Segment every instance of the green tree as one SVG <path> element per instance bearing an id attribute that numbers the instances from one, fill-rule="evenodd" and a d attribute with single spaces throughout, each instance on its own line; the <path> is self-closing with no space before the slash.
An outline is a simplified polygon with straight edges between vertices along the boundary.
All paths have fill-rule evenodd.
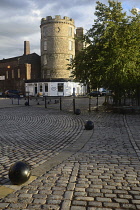
<path id="1" fill-rule="evenodd" d="M 88 31 L 86 35 L 86 39 L 89 43 L 89 46 L 78 54 L 73 61 L 71 67 L 73 70 L 73 77 L 78 80 L 87 84 L 90 84 L 91 87 L 100 87 L 102 86 L 108 89 L 110 89 L 115 93 L 114 95 L 115 103 L 119 103 L 119 102 L 123 95 L 131 91 L 136 91 L 138 96 L 139 91 L 140 77 L 140 15 L 135 8 L 131 10 L 131 16 L 127 16 L 122 7 L 121 2 L 119 2 L 108 0 L 108 6 L 99 2 L 98 0 L 95 13 L 97 17 L 94 21 L 92 28 Z"/>

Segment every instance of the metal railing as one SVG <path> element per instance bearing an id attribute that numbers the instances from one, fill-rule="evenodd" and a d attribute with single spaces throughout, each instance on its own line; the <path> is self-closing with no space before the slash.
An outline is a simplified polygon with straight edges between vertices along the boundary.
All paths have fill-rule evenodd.
<path id="1" fill-rule="evenodd" d="M 15 105 L 22 106 L 38 106 L 42 107 L 46 109 L 53 109 L 71 112 L 74 113 L 75 113 L 76 109 L 80 109 L 81 112 L 90 112 L 93 110 L 98 109 L 98 106 L 102 105 L 104 101 L 104 97 L 99 97 L 97 105 L 97 98 L 95 97 L 82 96 L 78 97 L 73 97 L 53 96 L 35 97 L 31 96 L 27 96 L 25 97 L 7 98 L 0 100 L 0 107 L 5 107 L 10 105 L 11 106 Z"/>

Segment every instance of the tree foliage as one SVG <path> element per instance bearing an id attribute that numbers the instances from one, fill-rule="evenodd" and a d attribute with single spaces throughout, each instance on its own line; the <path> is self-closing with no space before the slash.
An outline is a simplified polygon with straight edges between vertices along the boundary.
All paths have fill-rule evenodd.
<path id="1" fill-rule="evenodd" d="M 86 40 L 89 44 L 87 48 L 83 49 L 74 59 L 70 67 L 73 69 L 72 76 L 77 80 L 89 84 L 91 88 L 99 87 L 103 87 L 112 90 L 117 98 L 121 97 L 125 92 L 132 91 L 139 89 L 140 85 L 140 15 L 135 8 L 131 10 L 131 15 L 128 16 L 123 10 L 121 2 L 108 0 L 108 6 L 98 1 L 96 7 L 95 15 L 97 16 L 91 28 L 86 35 Z"/>

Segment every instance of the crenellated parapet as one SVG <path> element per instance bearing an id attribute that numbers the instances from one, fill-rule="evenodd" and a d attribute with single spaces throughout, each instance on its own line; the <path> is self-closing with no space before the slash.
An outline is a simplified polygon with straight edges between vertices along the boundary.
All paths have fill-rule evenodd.
<path id="1" fill-rule="evenodd" d="M 55 15 L 54 19 L 52 16 L 47 16 L 46 18 L 42 18 L 41 21 L 41 25 L 47 24 L 50 23 L 62 23 L 74 25 L 75 23 L 73 19 L 66 16 L 65 15 L 62 19 L 60 15 Z"/>

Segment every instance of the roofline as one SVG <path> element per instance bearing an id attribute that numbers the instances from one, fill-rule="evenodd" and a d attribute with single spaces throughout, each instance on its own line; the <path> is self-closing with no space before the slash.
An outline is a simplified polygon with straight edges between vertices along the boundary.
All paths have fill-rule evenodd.
<path id="1" fill-rule="evenodd" d="M 3 63 L 10 60 L 18 60 L 19 58 L 31 55 L 35 54 L 39 56 L 41 56 L 36 53 L 31 53 L 27 55 L 24 55 L 23 53 L 23 55 L 10 58 L 5 58 L 7 59 L 3 58 L 4 59 L 0 60 L 0 63 Z"/>
<path id="2" fill-rule="evenodd" d="M 56 78 L 50 78 L 52 79 L 49 78 L 47 79 L 35 79 L 29 80 L 25 80 L 25 83 L 32 83 L 45 82 L 68 82 L 71 81 L 69 82 L 73 81 L 70 79 L 58 78 L 54 79 Z"/>

